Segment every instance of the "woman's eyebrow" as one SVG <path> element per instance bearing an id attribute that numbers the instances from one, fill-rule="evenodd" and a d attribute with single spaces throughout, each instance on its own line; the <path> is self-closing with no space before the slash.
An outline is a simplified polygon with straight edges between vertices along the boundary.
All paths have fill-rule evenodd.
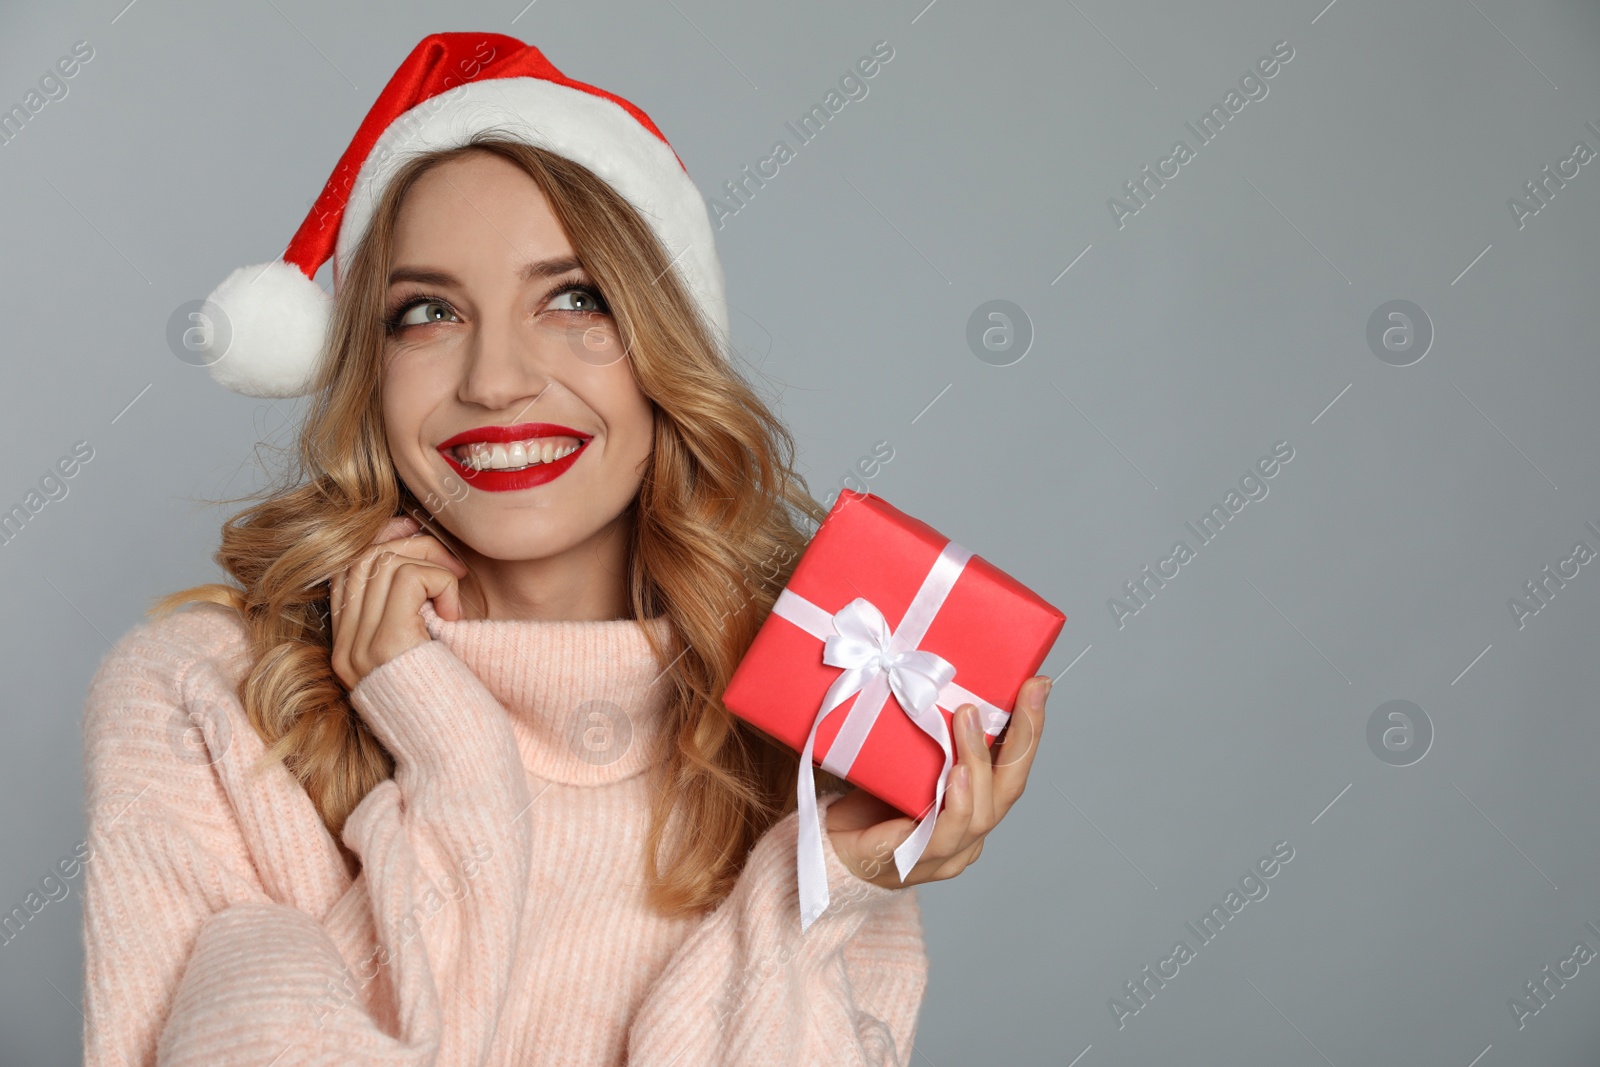
<path id="1" fill-rule="evenodd" d="M 542 278 L 560 275 L 583 269 L 580 262 L 575 256 L 552 258 L 530 262 L 524 265 L 519 273 L 522 281 L 527 282 Z M 388 285 L 406 281 L 442 286 L 460 286 L 459 280 L 446 271 L 413 267 L 398 267 L 389 274 Z"/>

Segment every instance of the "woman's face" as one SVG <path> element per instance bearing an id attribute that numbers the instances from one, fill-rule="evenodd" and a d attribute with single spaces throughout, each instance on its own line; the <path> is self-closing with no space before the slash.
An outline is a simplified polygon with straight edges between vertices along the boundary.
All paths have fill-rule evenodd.
<path id="1" fill-rule="evenodd" d="M 652 407 L 636 383 L 607 304 L 583 269 L 540 187 L 517 166 L 493 154 L 477 152 L 431 168 L 408 190 L 399 213 L 387 304 L 391 326 L 384 357 L 383 415 L 393 462 L 407 487 L 450 532 L 483 557 L 509 561 L 549 557 L 584 543 L 626 512 L 636 494 L 652 444 Z"/>

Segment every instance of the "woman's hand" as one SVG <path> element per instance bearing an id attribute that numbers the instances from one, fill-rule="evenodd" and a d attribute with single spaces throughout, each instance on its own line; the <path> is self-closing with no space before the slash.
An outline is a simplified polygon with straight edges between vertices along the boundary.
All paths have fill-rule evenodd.
<path id="1" fill-rule="evenodd" d="M 458 580 L 468 572 L 437 538 L 420 532 L 420 524 L 409 518 L 392 519 L 360 558 L 330 579 L 330 608 L 333 630 L 331 666 L 347 690 L 353 690 L 368 673 L 414 646 L 431 640 L 419 612 L 424 600 L 434 599 L 439 617 L 455 621 L 461 617 Z"/>
<path id="2" fill-rule="evenodd" d="M 892 888 L 954 877 L 980 856 L 985 835 L 995 827 L 1023 792 L 1043 725 L 1045 700 L 1051 680 L 1042 674 L 1024 682 L 1004 739 L 991 750 L 984 742 L 976 707 L 967 703 L 956 709 L 954 729 L 957 757 L 926 849 L 902 883 L 893 860 L 893 850 L 909 836 L 917 822 L 863 790 L 855 789 L 827 808 L 827 832 L 837 855 L 853 873 L 872 884 Z"/>

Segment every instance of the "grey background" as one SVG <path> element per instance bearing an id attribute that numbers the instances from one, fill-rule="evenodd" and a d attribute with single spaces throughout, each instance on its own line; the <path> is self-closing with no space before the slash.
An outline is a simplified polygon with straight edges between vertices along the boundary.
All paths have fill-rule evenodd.
<path id="1" fill-rule="evenodd" d="M 1520 630 L 1506 602 L 1600 523 L 1593 455 L 1599 163 L 1589 165 L 1519 230 L 1506 202 L 1600 123 L 1595 3 L 1468 0 L 1158 3 L 604 3 L 327 5 L 291 0 L 235 5 L 118 0 L 5 7 L 0 17 L 0 102 L 9 107 L 80 38 L 96 56 L 0 155 L 0 290 L 7 294 L 0 504 L 9 509 L 80 438 L 96 455 L 1 553 L 6 744 L 0 746 L 0 912 L 16 905 L 83 836 L 80 717 L 85 686 L 100 657 L 157 594 L 209 578 L 222 509 L 203 502 L 255 488 L 258 440 L 286 442 L 300 406 L 228 395 L 167 349 L 167 316 L 237 267 L 279 254 L 382 84 L 417 39 L 436 30 L 503 31 L 540 46 L 564 72 L 634 99 L 659 123 L 707 196 L 758 158 L 879 39 L 895 58 L 718 233 L 739 348 L 797 436 L 818 497 L 883 439 L 895 455 L 866 486 L 1020 577 L 1070 617 L 1045 670 L 1059 676 L 1029 792 L 961 877 L 921 889 L 932 972 L 917 1034 L 918 1064 L 1593 1064 L 1600 1056 L 1600 978 L 1589 965 L 1519 1030 L 1507 1001 L 1600 923 L 1595 698 L 1600 581 L 1587 566 Z M 0 951 L 0 1061 L 75 1063 L 81 1034 L 80 879 Z M 1281 39 L 1296 53 L 1254 101 L 1119 230 L 1106 204 Z M 1295 449 L 1270 486 L 1120 629 L 1106 603 L 1159 557 L 1277 441 Z M 1176 942 L 1277 841 L 1296 851 L 1269 886 L 1120 1030 L 1107 1001 Z M 1367 348 L 1368 316 L 1394 298 L 1420 304 L 1437 333 L 1425 359 L 1395 368 Z M 965 342 L 969 314 L 993 298 L 1017 303 L 1036 333 L 1026 357 L 1003 368 L 978 359 Z M 1367 745 L 1368 718 L 1390 699 L 1416 702 L 1435 732 L 1422 761 L 1394 767 Z"/>

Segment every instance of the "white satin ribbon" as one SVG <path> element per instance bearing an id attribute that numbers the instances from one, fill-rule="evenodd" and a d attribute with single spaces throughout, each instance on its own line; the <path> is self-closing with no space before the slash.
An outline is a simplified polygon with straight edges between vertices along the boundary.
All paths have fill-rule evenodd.
<path id="1" fill-rule="evenodd" d="M 911 721 L 939 744 L 944 755 L 932 805 L 923 815 L 909 837 L 893 853 L 902 883 L 925 850 L 943 797 L 953 759 L 949 728 L 939 708 L 952 710 L 967 702 L 977 705 L 986 734 L 997 735 L 1011 715 L 953 682 L 957 668 L 942 657 L 917 648 L 972 553 L 952 541 L 942 550 L 893 633 L 879 608 L 860 596 L 831 614 L 785 587 L 780 593 L 772 611 L 823 642 L 822 662 L 843 669 L 826 691 L 801 753 L 797 789 L 798 815 L 797 867 L 802 931 L 806 930 L 829 904 L 821 825 L 816 801 L 813 755 L 817 730 L 828 714 L 854 694 L 858 694 L 821 764 L 824 770 L 845 778 L 891 693 Z"/>

